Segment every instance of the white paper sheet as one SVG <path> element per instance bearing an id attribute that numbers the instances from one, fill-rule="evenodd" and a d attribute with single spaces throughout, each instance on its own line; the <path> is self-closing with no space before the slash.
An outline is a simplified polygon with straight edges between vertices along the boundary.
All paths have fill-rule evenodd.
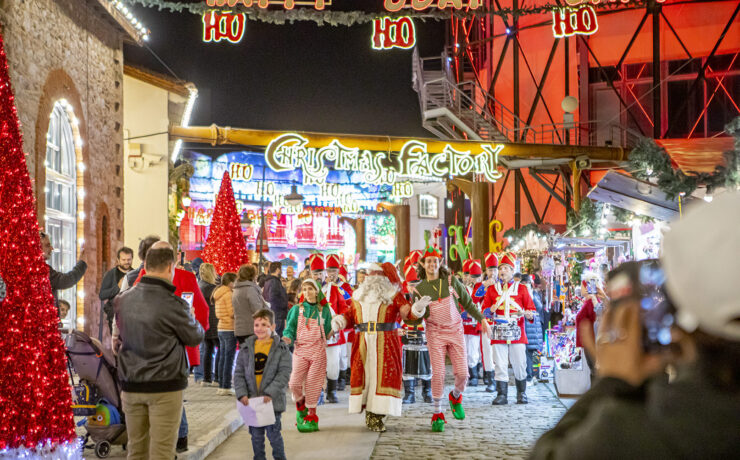
<path id="1" fill-rule="evenodd" d="M 249 404 L 245 406 L 240 401 L 236 400 L 237 409 L 246 426 L 261 427 L 272 425 L 276 422 L 276 420 L 272 401 L 265 403 L 263 395 L 249 399 Z"/>

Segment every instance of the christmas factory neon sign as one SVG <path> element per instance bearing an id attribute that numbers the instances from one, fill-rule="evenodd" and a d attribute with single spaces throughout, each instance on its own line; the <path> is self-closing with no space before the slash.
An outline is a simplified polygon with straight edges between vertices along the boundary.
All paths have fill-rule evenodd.
<path id="1" fill-rule="evenodd" d="M 288 133 L 279 136 L 270 142 L 265 151 L 265 159 L 268 166 L 276 172 L 302 169 L 304 184 L 316 185 L 324 183 L 329 172 L 328 162 L 333 162 L 333 169 L 340 170 L 362 172 L 364 182 L 375 185 L 395 185 L 398 176 L 413 176 L 436 181 L 449 176 L 463 176 L 471 173 L 484 175 L 488 181 L 494 182 L 503 176 L 498 169 L 498 156 L 505 145 L 484 144 L 480 147 L 482 151 L 474 155 L 469 151 L 457 151 L 448 144 L 443 148 L 441 153 L 428 153 L 426 143 L 416 140 L 412 140 L 405 143 L 400 150 L 399 157 L 400 168 L 393 167 L 388 152 L 363 150 L 357 147 L 347 147 L 335 139 L 322 148 L 307 147 L 308 139 L 296 133 Z"/>

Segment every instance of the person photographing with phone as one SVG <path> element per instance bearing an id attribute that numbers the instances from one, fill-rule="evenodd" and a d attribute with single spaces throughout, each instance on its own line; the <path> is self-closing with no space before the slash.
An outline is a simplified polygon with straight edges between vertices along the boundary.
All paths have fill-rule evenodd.
<path id="1" fill-rule="evenodd" d="M 740 436 L 736 433 L 740 422 L 740 286 L 736 279 L 740 270 L 740 234 L 740 194 L 727 192 L 713 201 L 691 210 L 665 234 L 660 267 L 655 262 L 626 264 L 610 272 L 607 283 L 608 306 L 604 314 L 596 341 L 597 383 L 566 413 L 558 424 L 538 440 L 531 454 L 531 459 L 686 458 L 735 458 L 740 450 Z M 664 376 L 668 364 L 675 369 L 669 382 Z"/>

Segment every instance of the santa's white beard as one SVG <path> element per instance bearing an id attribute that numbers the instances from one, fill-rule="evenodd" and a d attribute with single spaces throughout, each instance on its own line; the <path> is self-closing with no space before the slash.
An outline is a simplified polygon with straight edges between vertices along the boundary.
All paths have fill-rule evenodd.
<path id="1" fill-rule="evenodd" d="M 353 298 L 357 301 L 362 304 L 367 302 L 373 304 L 377 303 L 384 304 L 391 304 L 399 288 L 395 286 L 385 276 L 368 276 L 354 293 Z"/>

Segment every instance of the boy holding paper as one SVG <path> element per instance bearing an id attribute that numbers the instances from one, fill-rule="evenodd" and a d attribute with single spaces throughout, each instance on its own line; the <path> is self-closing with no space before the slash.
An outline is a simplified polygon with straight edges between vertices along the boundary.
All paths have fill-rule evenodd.
<path id="1" fill-rule="evenodd" d="M 281 431 L 280 417 L 286 406 L 286 399 L 285 395 L 292 369 L 292 359 L 288 346 L 275 335 L 274 313 L 268 309 L 262 309 L 253 314 L 254 334 L 243 343 L 237 360 L 234 376 L 234 385 L 237 400 L 244 406 L 266 404 L 271 404 L 276 418 L 274 424 L 263 426 L 249 426 L 251 436 L 255 460 L 266 459 L 264 438 L 266 433 L 272 447 L 274 460 L 286 459 Z"/>

